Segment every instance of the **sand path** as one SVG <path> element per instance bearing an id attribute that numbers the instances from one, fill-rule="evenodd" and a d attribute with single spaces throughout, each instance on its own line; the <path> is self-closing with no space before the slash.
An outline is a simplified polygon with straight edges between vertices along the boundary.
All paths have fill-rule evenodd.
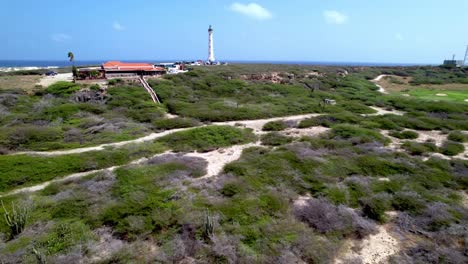
<path id="1" fill-rule="evenodd" d="M 237 145 L 226 148 L 222 148 L 218 150 L 213 151 L 204 153 L 197 153 L 199 152 L 185 154 L 185 156 L 192 157 L 196 157 L 205 159 L 208 163 L 207 168 L 207 173 L 203 176 L 196 179 L 199 180 L 209 178 L 217 175 L 222 172 L 225 165 L 239 159 L 244 149 L 256 146 L 260 146 L 260 142 L 255 142 L 257 143 L 253 143 L 242 145 Z"/>
<path id="2" fill-rule="evenodd" d="M 390 114 L 399 115 L 401 116 L 405 114 L 407 112 L 395 110 L 387 110 L 383 108 L 379 107 L 371 106 L 369 107 L 373 109 L 378 112 L 377 113 L 369 114 L 362 114 L 362 116 L 374 116 Z"/>
<path id="3" fill-rule="evenodd" d="M 170 151 L 166 151 L 166 152 L 158 154 L 148 158 L 141 158 L 137 160 L 132 161 L 127 164 L 96 170 L 89 171 L 85 172 L 71 174 L 67 176 L 61 178 L 55 179 L 36 185 L 28 187 L 21 188 L 2 194 L 0 194 L 0 198 L 3 197 L 17 194 L 27 192 L 34 192 L 39 191 L 44 189 L 51 184 L 63 182 L 84 177 L 95 173 L 107 171 L 113 171 L 116 169 L 124 166 L 141 164 L 151 159 L 156 157 L 173 153 Z"/>
<path id="4" fill-rule="evenodd" d="M 378 82 L 383 78 L 389 75 L 380 75 L 378 76 L 374 79 L 372 81 L 379 89 L 378 91 L 384 94 L 388 94 L 388 92 L 386 92 L 386 91 L 382 86 L 377 83 Z"/>
<path id="5" fill-rule="evenodd" d="M 199 157 L 204 159 L 208 162 L 207 169 L 207 173 L 196 180 L 204 179 L 218 175 L 221 172 L 225 165 L 239 159 L 244 149 L 255 146 L 260 146 L 260 141 L 248 144 L 231 146 L 204 153 L 193 152 L 183 154 L 190 157 Z M 171 151 L 167 151 L 148 158 L 142 158 L 131 162 L 127 164 L 103 169 L 73 174 L 36 185 L 17 189 L 0 195 L 2 197 L 27 192 L 33 192 L 42 190 L 53 183 L 57 183 L 80 178 L 94 173 L 106 171 L 112 171 L 118 168 L 129 165 L 136 165 L 141 164 L 152 158 L 171 153 Z M 135 140 L 101 145 L 94 147 L 61 151 L 45 152 L 22 152 L 28 154 L 36 154 L 49 156 L 70 154 L 75 153 L 81 153 L 96 150 L 101 150 L 107 147 L 114 146 L 121 146 L 132 143 L 144 142 L 150 140 L 180 131 L 186 130 L 192 128 L 184 128 L 165 131 L 160 133 L 155 133 L 145 137 Z M 229 122 L 225 122 L 215 123 L 215 125 L 241 125 L 253 129 L 255 134 L 262 134 L 261 129 L 266 122 L 280 120 L 299 120 L 316 115 L 318 114 L 306 114 L 308 115 L 288 116 L 290 117 L 243 121 Z M 326 131 L 329 129 L 318 127 L 315 131 L 311 131 L 315 128 L 308 129 L 307 135 L 317 135 Z"/>
<path id="6" fill-rule="evenodd" d="M 103 144 L 91 147 L 78 148 L 74 149 L 65 150 L 49 151 L 33 151 L 17 152 L 8 155 L 16 155 L 23 154 L 32 155 L 53 156 L 73 154 L 83 153 L 93 151 L 99 151 L 108 148 L 125 146 L 125 145 L 137 143 L 141 143 L 154 140 L 170 134 L 182 131 L 191 129 L 196 127 L 191 127 L 189 128 L 185 128 L 168 130 L 161 132 L 157 133 L 153 133 L 149 135 L 139 138 L 132 140 Z M 253 129 L 255 134 L 261 134 L 263 125 L 271 121 L 275 121 L 282 120 L 286 121 L 293 120 L 300 120 L 311 117 L 318 116 L 321 114 L 304 114 L 302 115 L 298 115 L 282 117 L 254 120 L 229 121 L 225 122 L 215 122 L 211 125 L 218 125 L 241 126 Z"/>

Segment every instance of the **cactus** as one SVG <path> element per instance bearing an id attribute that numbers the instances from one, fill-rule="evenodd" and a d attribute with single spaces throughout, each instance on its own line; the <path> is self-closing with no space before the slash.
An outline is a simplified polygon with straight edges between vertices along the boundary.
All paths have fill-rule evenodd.
<path id="1" fill-rule="evenodd" d="M 7 225 L 9 226 L 10 230 L 10 238 L 12 239 L 16 237 L 18 235 L 24 230 L 27 220 L 29 216 L 30 210 L 29 206 L 23 205 L 25 206 L 16 206 L 12 201 L 11 212 L 6 209 L 3 203 L 3 201 L 1 201 L 2 206 L 4 211 L 4 218 Z"/>
<path id="2" fill-rule="evenodd" d="M 45 264 L 47 263 L 45 255 L 38 250 L 34 247 L 32 248 L 32 252 L 36 258 L 37 263 L 40 264 Z"/>
<path id="3" fill-rule="evenodd" d="M 207 239 L 211 239 L 214 233 L 214 223 L 213 218 L 207 209 L 205 213 L 204 227 L 203 234 L 206 240 Z"/>

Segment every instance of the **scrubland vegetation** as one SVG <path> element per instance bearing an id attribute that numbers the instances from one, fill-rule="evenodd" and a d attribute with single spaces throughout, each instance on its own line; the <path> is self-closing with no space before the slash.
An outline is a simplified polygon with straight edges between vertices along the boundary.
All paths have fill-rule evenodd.
<path id="1" fill-rule="evenodd" d="M 368 80 L 382 73 L 417 75 L 431 68 L 348 68 L 344 69 L 301 66 L 284 66 L 233 65 L 224 67 L 200 67 L 186 74 L 168 76 L 151 82 L 163 102 L 162 106 L 155 106 L 142 88 L 115 81 L 103 95 L 103 100 L 79 102 L 73 100 L 83 89 L 72 84 L 58 84 L 30 95 L 13 90 L 0 93 L 1 112 L 1 143 L 4 152 L 22 150 L 45 150 L 83 146 L 137 137 L 152 131 L 200 126 L 166 135 L 153 141 L 98 151 L 58 156 L 0 155 L 0 191 L 4 192 L 58 178 L 73 173 L 121 165 L 113 171 L 102 171 L 80 178 L 54 183 L 35 193 L 23 193 L 0 197 L 4 205 L 0 213 L 13 212 L 13 207 L 24 209 L 26 220 L 21 232 L 13 232 L 4 217 L 0 217 L 0 261 L 7 263 L 37 263 L 39 259 L 52 263 L 192 263 L 332 263 L 346 240 L 361 240 L 378 232 L 378 225 L 384 225 L 399 241 L 399 252 L 389 258 L 392 263 L 467 263 L 466 242 L 468 219 L 466 200 L 468 165 L 467 159 L 448 158 L 464 151 L 468 127 L 468 103 L 441 102 L 437 103 L 390 95 L 380 95 Z M 207 177 L 208 161 L 185 153 L 218 151 L 221 156 L 223 148 L 258 141 L 262 144 L 245 149 L 239 159 L 226 165 L 219 175 Z M 260 136 L 241 126 L 209 125 L 210 122 L 283 116 L 304 113 L 319 113 L 323 114 L 300 122 L 276 121 L 266 123 Z M 440 146 L 432 142 L 416 142 L 419 130 L 436 130 L 445 133 L 446 138 Z M 301 129 L 328 126 L 329 131 L 318 136 L 289 137 L 284 133 L 289 128 Z M 376 112 L 368 106 L 403 111 L 404 115 L 368 115 Z M 395 139 L 402 141 L 402 152 L 391 149 L 390 142 Z M 337 105 L 323 105 L 324 98 L 337 100 Z M 165 110 L 180 117 L 164 119 Z M 142 157 L 149 158 L 139 164 L 127 164 Z M 428 156 L 437 151 L 447 159 Z M 434 78 L 439 78 L 439 69 L 434 69 Z M 386 137 L 380 130 L 387 130 L 390 137 Z M 75 131 L 73 140 L 66 136 Z M 112 124 L 114 131 L 105 130 Z"/>

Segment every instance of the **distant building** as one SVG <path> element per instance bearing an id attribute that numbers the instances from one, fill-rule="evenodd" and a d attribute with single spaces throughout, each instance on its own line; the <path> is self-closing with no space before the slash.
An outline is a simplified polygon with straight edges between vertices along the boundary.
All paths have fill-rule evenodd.
<path id="1" fill-rule="evenodd" d="M 453 67 L 463 67 L 465 62 L 462 60 L 455 60 L 455 56 L 454 54 L 451 60 L 444 60 L 443 66 L 444 64 L 444 66 Z M 468 48 L 467 51 L 468 53 Z"/>
<path id="2" fill-rule="evenodd" d="M 166 73 L 166 69 L 162 67 L 158 67 L 152 64 L 148 63 L 125 63 L 117 61 L 110 61 L 101 65 L 101 67 L 87 68 L 79 68 L 77 72 L 77 78 L 82 80 L 91 79 L 99 79 L 110 78 L 127 77 L 150 76 L 161 75 Z"/>
<path id="3" fill-rule="evenodd" d="M 464 65 L 464 61 L 462 60 L 444 60 L 443 66 L 444 64 L 444 66 L 457 67 L 463 67 Z"/>
<path id="4" fill-rule="evenodd" d="M 148 63 L 124 63 L 117 61 L 110 61 L 102 64 L 101 68 L 105 73 L 105 77 L 108 78 L 125 77 L 146 76 L 163 75 L 166 71 L 164 68 L 155 66 L 155 65 Z"/>

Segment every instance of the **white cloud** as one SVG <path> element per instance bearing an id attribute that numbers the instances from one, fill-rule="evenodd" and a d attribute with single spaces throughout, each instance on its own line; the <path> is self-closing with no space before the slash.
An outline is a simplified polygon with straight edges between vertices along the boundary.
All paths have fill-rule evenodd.
<path id="1" fill-rule="evenodd" d="M 324 17 L 326 22 L 330 24 L 343 24 L 347 23 L 348 19 L 348 16 L 340 12 L 333 10 L 327 10 L 329 11 L 324 11 L 323 14 Z"/>
<path id="2" fill-rule="evenodd" d="M 56 42 L 63 42 L 67 41 L 71 39 L 71 36 L 66 34 L 60 33 L 56 34 L 53 34 L 51 37 L 52 40 Z"/>
<path id="3" fill-rule="evenodd" d="M 273 16 L 271 12 L 265 8 L 258 4 L 254 3 L 245 4 L 237 3 L 238 2 L 231 4 L 230 9 L 233 11 L 247 16 L 258 20 L 264 20 L 271 19 Z"/>
<path id="4" fill-rule="evenodd" d="M 125 27 L 120 24 L 120 23 L 116 21 L 116 22 L 113 23 L 113 26 L 114 30 L 120 31 L 125 30 Z"/>
<path id="5" fill-rule="evenodd" d="M 404 40 L 404 36 L 400 33 L 396 33 L 398 34 L 395 34 L 395 38 L 400 41 L 403 41 Z"/>

